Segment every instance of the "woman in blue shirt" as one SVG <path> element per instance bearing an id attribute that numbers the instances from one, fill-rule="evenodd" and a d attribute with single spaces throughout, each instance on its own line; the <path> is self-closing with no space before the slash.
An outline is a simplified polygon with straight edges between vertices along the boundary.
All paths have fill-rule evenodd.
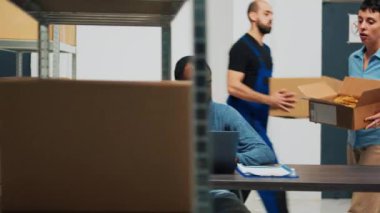
<path id="1" fill-rule="evenodd" d="M 358 12 L 358 27 L 361 40 L 364 46 L 350 55 L 349 60 L 349 75 L 352 77 L 372 79 L 380 80 L 380 0 L 364 0 Z M 372 117 L 366 118 L 372 122 L 367 127 L 367 129 L 355 131 L 351 130 L 348 131 L 348 140 L 347 159 L 349 164 L 370 165 L 380 165 L 380 128 L 368 128 L 377 126 L 379 114 Z M 349 212 L 357 212 L 376 213 L 380 212 L 380 193 L 369 193 L 355 192 L 353 194 L 351 206 Z"/>

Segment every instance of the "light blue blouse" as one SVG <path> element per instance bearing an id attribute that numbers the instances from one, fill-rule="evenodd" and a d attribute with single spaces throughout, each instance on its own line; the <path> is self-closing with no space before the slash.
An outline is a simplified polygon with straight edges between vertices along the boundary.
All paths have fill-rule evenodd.
<path id="1" fill-rule="evenodd" d="M 365 47 L 363 46 L 362 48 L 352 53 L 349 57 L 349 76 L 358 78 L 375 79 L 380 80 L 380 49 L 373 55 L 371 56 L 368 65 L 365 71 L 363 67 Z M 360 130 L 355 131 L 351 130 L 348 131 L 348 144 L 355 148 L 363 148 L 372 145 L 380 145 L 380 128 L 374 128 L 376 129 Z"/>

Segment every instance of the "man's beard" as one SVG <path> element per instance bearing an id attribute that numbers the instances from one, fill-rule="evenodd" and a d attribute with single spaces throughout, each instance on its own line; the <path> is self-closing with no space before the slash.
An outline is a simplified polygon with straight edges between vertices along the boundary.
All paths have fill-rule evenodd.
<path id="1" fill-rule="evenodd" d="M 271 31 L 271 26 L 266 26 L 260 22 L 257 23 L 258 29 L 259 30 L 261 34 L 266 35 L 264 34 L 269 34 Z"/>

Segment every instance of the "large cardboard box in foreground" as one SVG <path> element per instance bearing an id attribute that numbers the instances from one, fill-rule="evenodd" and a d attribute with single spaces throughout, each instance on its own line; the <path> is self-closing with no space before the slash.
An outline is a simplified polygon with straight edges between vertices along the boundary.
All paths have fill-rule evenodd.
<path id="1" fill-rule="evenodd" d="M 310 121 L 332 125 L 348 129 L 356 130 L 365 128 L 365 126 L 369 123 L 364 121 L 365 118 L 372 115 L 380 110 L 380 81 L 357 78 L 346 77 L 338 89 L 330 87 L 329 85 L 324 82 L 320 82 L 306 85 L 299 86 L 299 88 L 306 96 L 310 97 L 309 104 Z M 334 98 L 339 95 L 342 95 L 355 97 L 358 101 L 355 107 L 351 108 L 340 104 L 334 103 Z"/>
<path id="2" fill-rule="evenodd" d="M 334 89 L 338 89 L 342 81 L 329 77 L 323 76 L 322 77 L 300 78 L 270 78 L 270 94 L 273 94 L 278 91 L 282 89 L 287 89 L 287 90 L 295 93 L 296 95 L 297 102 L 294 108 L 290 109 L 290 113 L 279 109 L 271 109 L 270 114 L 271 116 L 291 118 L 309 118 L 309 105 L 308 100 L 304 98 L 304 94 L 299 90 L 298 86 L 308 84 L 319 82 L 324 82 Z"/>
<path id="3" fill-rule="evenodd" d="M 98 81 L 47 80 L 31 79 L 0 79 L 0 130 L 2 173 L 2 211 L 68 212 L 72 211 L 81 212 L 191 212 L 193 174 L 192 169 L 191 122 L 190 118 L 191 84 L 182 82 L 120 82 Z"/>

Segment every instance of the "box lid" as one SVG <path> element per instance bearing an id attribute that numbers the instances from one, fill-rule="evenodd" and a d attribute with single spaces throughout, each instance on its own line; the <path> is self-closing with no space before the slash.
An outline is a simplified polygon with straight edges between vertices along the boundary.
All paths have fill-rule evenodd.
<path id="1" fill-rule="evenodd" d="M 322 76 L 321 80 L 325 82 L 333 89 L 335 90 L 333 91 L 338 91 L 342 84 L 342 81 L 331 77 L 323 76 Z"/>
<path id="2" fill-rule="evenodd" d="M 308 98 L 316 98 L 316 99 L 334 96 L 337 95 L 337 91 L 326 83 L 325 81 L 321 81 L 319 82 L 305 85 L 301 85 L 298 87 L 303 94 Z"/>
<path id="3" fill-rule="evenodd" d="M 345 77 L 341 87 L 340 88 L 338 92 L 339 94 L 344 95 L 349 95 L 353 96 L 357 98 L 362 97 L 363 92 L 366 91 L 375 89 L 380 88 L 380 81 L 378 80 L 373 80 L 360 78 L 346 77 Z"/>

